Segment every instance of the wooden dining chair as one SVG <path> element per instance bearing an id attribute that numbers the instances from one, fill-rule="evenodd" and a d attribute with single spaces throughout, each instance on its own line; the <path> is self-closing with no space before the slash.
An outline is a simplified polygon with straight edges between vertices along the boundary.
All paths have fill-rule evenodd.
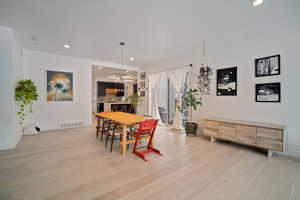
<path id="1" fill-rule="evenodd" d="M 103 138 L 103 134 L 104 136 L 110 128 L 110 122 L 111 124 L 110 120 L 108 120 L 102 117 L 97 116 L 98 120 L 97 118 L 96 133 L 96 137 L 97 139 L 100 133 L 101 135 L 101 142 Z"/>
<path id="2" fill-rule="evenodd" d="M 98 116 L 96 116 L 97 120 L 96 131 L 96 138 L 98 138 L 99 133 L 101 130 L 102 126 L 102 122 L 103 118 Z"/>
<path id="3" fill-rule="evenodd" d="M 157 126 L 158 120 L 150 119 L 149 119 L 141 123 L 137 131 L 133 134 L 135 138 L 135 141 L 133 149 L 133 153 L 144 160 L 144 161 L 148 161 L 145 158 L 145 154 L 153 152 L 158 154 L 162 156 L 161 152 L 157 149 L 152 146 L 152 142 L 155 131 Z M 143 137 L 149 137 L 149 139 L 148 143 L 146 147 L 146 150 L 142 151 L 137 151 L 137 149 L 139 149 L 138 145 Z"/>
<path id="4" fill-rule="evenodd" d="M 106 134 L 106 137 L 105 148 L 107 148 L 108 142 L 109 139 L 111 141 L 110 148 L 110 152 L 112 152 L 113 145 L 115 140 L 119 140 L 120 142 L 122 139 L 123 129 L 122 125 L 121 127 L 118 123 L 111 122 L 110 125 L 109 129 Z M 128 136 L 127 134 L 127 138 L 128 140 Z"/>

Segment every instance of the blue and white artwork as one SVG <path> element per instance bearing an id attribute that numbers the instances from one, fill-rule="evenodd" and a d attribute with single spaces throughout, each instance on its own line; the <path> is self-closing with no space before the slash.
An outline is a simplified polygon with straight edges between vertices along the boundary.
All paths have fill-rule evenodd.
<path id="1" fill-rule="evenodd" d="M 73 73 L 67 72 L 51 71 L 47 71 L 47 100 L 48 102 L 57 101 L 73 101 Z"/>

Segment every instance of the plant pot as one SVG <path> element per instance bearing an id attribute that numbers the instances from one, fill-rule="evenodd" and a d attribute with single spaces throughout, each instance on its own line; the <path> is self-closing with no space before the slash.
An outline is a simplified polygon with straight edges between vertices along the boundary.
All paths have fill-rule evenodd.
<path id="1" fill-rule="evenodd" d="M 185 125 L 185 131 L 187 135 L 196 135 L 197 131 L 197 124 L 193 122 L 186 122 Z"/>

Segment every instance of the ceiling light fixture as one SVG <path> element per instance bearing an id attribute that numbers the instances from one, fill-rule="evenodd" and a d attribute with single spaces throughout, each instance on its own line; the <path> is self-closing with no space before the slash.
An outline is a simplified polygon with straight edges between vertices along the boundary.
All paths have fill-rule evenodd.
<path id="1" fill-rule="evenodd" d="M 64 47 L 65 48 L 69 49 L 70 47 L 70 45 L 69 44 L 65 44 Z"/>
<path id="2" fill-rule="evenodd" d="M 256 7 L 257 6 L 261 5 L 263 2 L 263 0 L 254 0 L 252 4 L 252 5 Z"/>
<path id="3" fill-rule="evenodd" d="M 135 60 L 132 56 L 132 58 L 130 58 L 130 61 L 134 61 Z"/>
<path id="4" fill-rule="evenodd" d="M 102 68 L 102 66 L 99 66 L 98 69 L 101 70 Z"/>

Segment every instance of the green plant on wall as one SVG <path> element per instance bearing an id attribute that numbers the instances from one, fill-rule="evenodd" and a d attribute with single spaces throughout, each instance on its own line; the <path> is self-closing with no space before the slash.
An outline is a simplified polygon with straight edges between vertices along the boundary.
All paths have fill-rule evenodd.
<path id="1" fill-rule="evenodd" d="M 190 88 L 187 92 L 185 96 L 183 98 L 183 102 L 189 109 L 189 120 L 192 121 L 192 110 L 196 110 L 195 111 L 199 108 L 197 107 L 202 105 L 200 93 L 197 89 L 194 89 Z M 182 114 L 184 111 L 184 110 L 182 106 L 177 106 L 177 108 Z"/>
<path id="2" fill-rule="evenodd" d="M 16 113 L 19 116 L 20 122 L 21 125 L 25 119 L 26 115 L 26 110 L 28 106 L 28 112 L 32 113 L 32 106 L 35 100 L 36 101 L 37 100 L 39 96 L 37 92 L 37 89 L 33 81 L 29 80 L 20 80 L 17 84 L 16 88 L 15 89 L 15 100 L 20 103 L 20 111 Z"/>
<path id="3" fill-rule="evenodd" d="M 136 112 L 137 107 L 142 101 L 141 97 L 137 94 L 136 93 L 132 95 L 131 95 L 127 97 L 126 96 L 125 102 L 132 104 Z"/>

